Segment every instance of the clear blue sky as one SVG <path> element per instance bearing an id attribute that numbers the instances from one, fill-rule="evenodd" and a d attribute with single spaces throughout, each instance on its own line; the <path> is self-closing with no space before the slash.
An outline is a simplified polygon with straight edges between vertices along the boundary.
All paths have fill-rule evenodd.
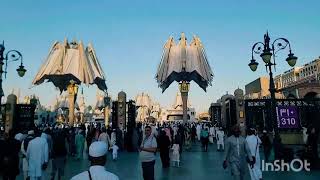
<path id="1" fill-rule="evenodd" d="M 251 47 L 256 41 L 262 41 L 264 33 L 268 30 L 272 39 L 279 37 L 285 37 L 289 39 L 295 54 L 299 57 L 297 65 L 301 65 L 314 59 L 320 55 L 320 18 L 319 13 L 320 1 L 282 0 L 257 1 L 253 0 L 195 1 L 151 0 L 137 1 L 133 0 L 121 1 L 94 0 L 90 1 L 42 0 L 1 0 L 1 15 L 0 40 L 5 40 L 6 49 L 16 49 L 22 52 L 27 70 L 25 78 L 18 78 L 15 70 L 18 64 L 10 63 L 8 77 L 4 82 L 5 93 L 9 94 L 13 87 L 20 87 L 24 94 L 37 94 L 41 99 L 42 104 L 49 104 L 59 93 L 50 82 L 30 89 L 32 80 L 46 57 L 53 42 L 57 40 L 62 42 L 64 38 L 83 40 L 85 44 L 92 42 L 105 72 L 109 91 L 114 98 L 119 91 L 124 90 L 129 98 L 134 98 L 139 92 L 147 92 L 164 106 L 172 105 L 177 89 L 176 83 L 172 84 L 163 95 L 154 78 L 165 41 L 172 35 L 177 39 L 182 31 L 190 38 L 194 33 L 200 37 L 205 47 L 210 64 L 215 74 L 213 86 L 208 88 L 207 93 L 203 92 L 196 84 L 192 83 L 190 95 L 191 103 L 199 110 L 206 110 L 211 102 L 215 101 L 227 92 L 232 93 L 238 86 L 243 89 L 245 84 L 263 75 L 267 75 L 263 66 L 259 67 L 258 72 L 252 73 L 247 65 L 250 59 Z M 285 61 L 287 52 L 283 52 L 278 58 L 277 74 L 290 68 Z M 92 103 L 95 101 L 96 87 L 84 88 L 88 101 Z"/>

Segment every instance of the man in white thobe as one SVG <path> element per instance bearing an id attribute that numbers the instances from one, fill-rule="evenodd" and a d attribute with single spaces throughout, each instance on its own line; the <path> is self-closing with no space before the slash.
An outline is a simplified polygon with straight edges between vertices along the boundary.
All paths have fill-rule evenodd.
<path id="1" fill-rule="evenodd" d="M 173 137 L 176 137 L 178 129 L 176 125 L 174 126 L 173 127 Z"/>
<path id="2" fill-rule="evenodd" d="M 105 127 L 103 127 L 102 130 L 102 132 L 99 136 L 99 141 L 102 141 L 106 143 L 108 147 L 111 146 L 111 141 L 109 135 L 108 135 Z"/>
<path id="3" fill-rule="evenodd" d="M 108 148 L 106 143 L 102 141 L 96 141 L 91 144 L 89 148 L 89 155 L 91 163 L 91 165 L 89 169 L 73 177 L 71 180 L 119 180 L 119 179 L 116 175 L 105 170 L 105 165 L 107 161 L 106 154 L 107 154 L 107 150 Z"/>
<path id="4" fill-rule="evenodd" d="M 209 135 L 210 135 L 209 139 L 210 143 L 213 143 L 215 136 L 216 133 L 215 132 L 214 126 L 211 126 L 209 130 Z"/>
<path id="5" fill-rule="evenodd" d="M 48 144 L 46 140 L 46 139 L 39 137 L 39 133 L 38 136 L 29 142 L 27 150 L 28 170 L 28 175 L 30 178 L 30 180 L 38 180 L 45 179 L 45 177 L 43 177 L 44 170 L 45 170 L 48 164 L 49 153 L 48 150 Z"/>
<path id="6" fill-rule="evenodd" d="M 40 137 L 44 139 L 47 142 L 48 146 L 48 163 L 47 163 L 48 165 L 52 164 L 51 161 L 52 163 L 51 159 L 52 147 L 52 138 L 50 134 L 49 135 L 50 130 L 49 128 L 45 128 L 43 132 L 42 132 Z M 47 172 L 43 172 L 46 174 L 41 175 L 43 176 L 46 177 L 49 175 L 47 174 L 46 173 Z"/>
<path id="7" fill-rule="evenodd" d="M 21 152 L 23 156 L 22 159 L 22 167 L 24 179 L 27 179 L 28 175 L 28 167 L 27 152 L 27 148 L 29 143 L 34 137 L 34 132 L 35 131 L 32 130 L 28 131 L 28 135 L 27 136 L 23 141 L 21 144 Z"/>
<path id="8" fill-rule="evenodd" d="M 217 151 L 220 151 L 222 149 L 223 152 L 224 148 L 224 132 L 222 128 L 221 128 L 216 132 L 217 144 Z"/>
<path id="9" fill-rule="evenodd" d="M 196 128 L 197 138 L 199 142 L 200 140 L 201 126 L 199 123 Z"/>
<path id="10" fill-rule="evenodd" d="M 220 128 L 216 126 L 217 127 L 214 127 L 215 131 L 215 135 L 217 138 L 217 133 L 219 129 Z"/>
<path id="11" fill-rule="evenodd" d="M 306 127 L 302 127 L 303 131 L 302 130 L 303 134 L 303 143 L 306 144 L 307 144 L 308 135 L 307 132 L 307 128 Z"/>
<path id="12" fill-rule="evenodd" d="M 109 147 L 112 147 L 115 143 L 116 145 L 116 131 L 115 128 L 111 134 L 111 138 Z"/>
<path id="13" fill-rule="evenodd" d="M 260 166 L 261 168 L 261 164 L 259 150 L 259 145 L 262 143 L 259 137 L 255 135 L 255 131 L 254 129 L 250 129 L 248 132 L 248 137 L 247 135 L 246 140 L 250 150 L 250 153 L 255 157 L 256 161 L 252 169 L 250 167 L 249 170 L 251 178 L 251 180 L 257 180 L 262 179 L 262 172 Z"/>
<path id="14" fill-rule="evenodd" d="M 244 180 L 247 162 L 245 157 L 248 157 L 250 161 L 250 168 L 253 168 L 253 159 L 248 145 L 245 139 L 241 136 L 240 135 L 240 130 L 239 126 L 234 126 L 232 129 L 232 133 L 233 135 L 227 138 L 226 143 L 226 149 L 224 157 L 223 167 L 224 169 L 228 166 L 230 166 L 231 173 L 233 177 L 234 180 Z"/>

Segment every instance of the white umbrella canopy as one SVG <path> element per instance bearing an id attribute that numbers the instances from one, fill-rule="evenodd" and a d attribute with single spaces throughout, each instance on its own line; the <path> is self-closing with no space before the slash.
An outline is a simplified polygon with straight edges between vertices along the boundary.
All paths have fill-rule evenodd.
<path id="1" fill-rule="evenodd" d="M 66 90 L 68 86 L 73 79 L 77 85 L 82 83 L 88 85 L 96 84 L 99 89 L 103 91 L 107 91 L 107 87 L 105 83 L 105 78 L 104 73 L 100 65 L 98 60 L 94 49 L 92 45 L 90 44 L 85 48 L 81 41 L 78 42 L 74 41 L 70 43 L 65 39 L 64 43 L 55 42 L 50 50 L 45 62 L 42 66 L 32 82 L 33 85 L 38 85 L 44 82 L 52 82 L 61 92 Z"/>
<path id="2" fill-rule="evenodd" d="M 213 73 L 207 59 L 205 51 L 203 45 L 198 37 L 194 36 L 190 44 L 188 45 L 184 33 L 182 33 L 179 43 L 175 44 L 173 39 L 171 36 L 164 47 L 162 58 L 157 70 L 156 79 L 163 92 L 168 88 L 173 81 L 178 81 L 176 82 L 185 81 L 195 81 L 205 92 L 208 85 L 212 85 L 211 83 L 213 79 Z"/>

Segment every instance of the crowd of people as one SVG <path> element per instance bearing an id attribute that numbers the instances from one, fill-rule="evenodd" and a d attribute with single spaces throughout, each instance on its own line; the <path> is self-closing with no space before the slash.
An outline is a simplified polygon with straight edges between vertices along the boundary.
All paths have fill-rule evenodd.
<path id="1" fill-rule="evenodd" d="M 180 166 L 181 156 L 184 151 L 189 151 L 193 145 L 198 145 L 200 141 L 204 153 L 208 151 L 208 144 L 216 144 L 215 150 L 224 152 L 223 168 L 230 167 L 231 172 L 234 179 L 243 179 L 245 172 L 249 170 L 250 176 L 252 180 L 257 180 L 262 179 L 261 162 L 259 146 L 263 146 L 264 160 L 268 162 L 271 154 L 273 145 L 270 137 L 270 133 L 264 130 L 261 135 L 253 128 L 246 128 L 245 133 L 240 126 L 234 126 L 229 137 L 223 128 L 211 123 L 185 123 L 169 122 L 171 123 L 153 124 L 138 124 L 130 136 L 123 130 L 119 128 L 112 129 L 111 127 L 98 124 L 83 124 L 76 127 L 72 127 L 62 124 L 51 126 L 46 125 L 26 131 L 18 132 L 10 131 L 0 142 L 1 152 L 0 157 L 1 161 L 0 166 L 2 176 L 4 180 L 14 180 L 18 174 L 22 173 L 24 178 L 32 180 L 49 179 L 63 179 L 67 157 L 74 157 L 75 161 L 83 159 L 85 154 L 88 154 L 91 165 L 88 171 L 80 173 L 72 178 L 73 180 L 82 179 L 86 176 L 89 179 L 100 179 L 104 177 L 117 180 L 117 176 L 105 170 L 104 166 L 106 162 L 107 152 L 112 152 L 112 158 L 115 162 L 119 157 L 118 151 L 128 150 L 139 152 L 139 158 L 141 162 L 142 175 L 145 180 L 154 180 L 154 169 L 156 157 L 156 153 L 159 151 L 162 167 L 167 169 L 171 166 Z M 314 130 L 312 130 L 307 142 L 312 145 L 315 141 Z M 50 176 L 44 176 L 46 170 L 50 163 Z M 311 151 L 317 153 L 317 148 Z"/>

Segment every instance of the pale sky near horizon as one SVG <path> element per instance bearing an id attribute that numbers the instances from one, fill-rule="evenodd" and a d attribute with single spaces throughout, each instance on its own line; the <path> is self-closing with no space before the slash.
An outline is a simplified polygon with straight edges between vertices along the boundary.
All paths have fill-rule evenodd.
<path id="1" fill-rule="evenodd" d="M 188 39 L 194 34 L 199 36 L 206 50 L 209 62 L 215 75 L 212 87 L 208 87 L 206 93 L 194 83 L 191 84 L 190 100 L 192 105 L 199 111 L 207 111 L 210 104 L 227 92 L 232 93 L 238 87 L 244 89 L 245 84 L 267 74 L 258 55 L 256 58 L 260 64 L 256 72 L 251 72 L 248 66 L 251 55 L 251 46 L 258 41 L 263 41 L 263 35 L 268 30 L 272 40 L 279 37 L 288 38 L 291 43 L 293 51 L 298 58 L 298 67 L 320 56 L 319 44 L 320 40 L 320 17 L 319 13 L 320 1 L 282 0 L 257 1 L 253 0 L 198 1 L 148 0 L 114 1 L 100 0 L 87 1 L 39 0 L 1 0 L 1 14 L 0 39 L 5 41 L 6 50 L 17 49 L 23 54 L 25 66 L 27 70 L 25 77 L 19 78 L 15 70 L 19 63 L 8 63 L 8 76 L 3 83 L 5 94 L 9 94 L 13 88 L 21 88 L 22 96 L 36 94 L 44 105 L 50 104 L 59 93 L 50 82 L 30 88 L 33 79 L 41 65 L 44 61 L 54 41 L 63 41 L 64 38 L 82 40 L 85 44 L 92 43 L 105 73 L 109 93 L 115 98 L 120 90 L 126 91 L 128 98 L 134 99 L 137 94 L 143 92 L 148 93 L 163 106 L 169 106 L 174 102 L 174 98 L 178 90 L 177 83 L 173 83 L 162 95 L 154 77 L 162 54 L 162 47 L 171 34 L 177 42 L 181 32 L 185 32 Z M 290 69 L 285 60 L 288 53 L 287 51 L 282 51 L 277 58 L 277 70 L 275 75 Z M 95 103 L 96 87 L 83 88 L 89 105 Z"/>

